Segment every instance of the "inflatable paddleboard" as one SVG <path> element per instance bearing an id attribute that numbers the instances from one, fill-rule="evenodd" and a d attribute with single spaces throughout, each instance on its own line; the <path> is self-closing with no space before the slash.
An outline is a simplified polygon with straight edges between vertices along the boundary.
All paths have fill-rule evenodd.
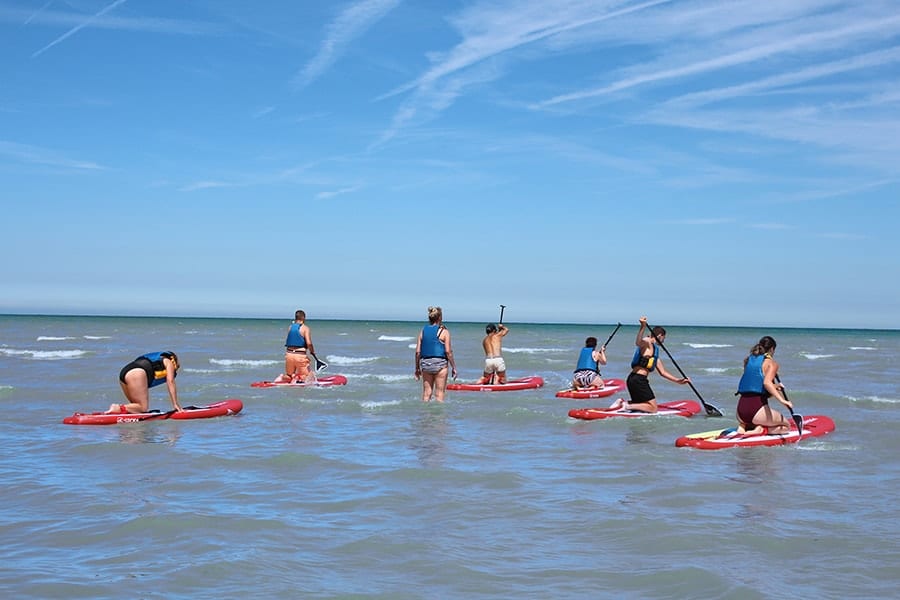
<path id="1" fill-rule="evenodd" d="M 655 414 L 625 409 L 593 408 L 583 408 L 573 409 L 568 412 L 569 417 L 585 420 L 593 420 L 620 417 L 632 418 L 637 417 L 678 416 L 689 417 L 700 412 L 702 405 L 692 400 L 680 400 L 676 401 L 658 403 L 658 410 Z"/>
<path id="2" fill-rule="evenodd" d="M 604 387 L 597 389 L 582 389 L 578 390 L 568 389 L 558 391 L 555 395 L 557 398 L 576 399 L 588 399 L 606 397 L 614 394 L 625 389 L 626 385 L 625 381 L 621 379 L 604 379 Z"/>
<path id="3" fill-rule="evenodd" d="M 795 443 L 807 438 L 821 436 L 834 431 L 835 425 L 832 419 L 826 416 L 813 415 L 803 417 L 802 432 L 798 431 L 792 422 L 792 428 L 789 432 L 782 434 L 746 435 L 735 435 L 736 428 L 716 430 L 683 436 L 676 439 L 675 446 L 680 447 L 689 447 L 710 450 L 734 447 L 753 446 L 775 446 Z"/>
<path id="4" fill-rule="evenodd" d="M 145 413 L 114 413 L 110 414 L 104 413 L 75 413 L 71 416 L 63 419 L 63 424 L 80 425 L 107 425 L 123 423 L 135 423 L 147 421 L 169 419 L 178 420 L 210 418 L 235 415 L 241 411 L 243 407 L 242 401 L 238 399 L 229 399 L 201 407 L 190 406 L 179 412 L 171 411 L 164 412 L 156 411 Z"/>
<path id="5" fill-rule="evenodd" d="M 302 387 L 326 387 L 347 384 L 347 377 L 338 374 L 322 377 L 318 377 L 315 381 L 294 383 L 286 382 L 260 381 L 251 383 L 251 387 L 263 388 L 274 387 L 287 387 L 291 388 Z"/>
<path id="6" fill-rule="evenodd" d="M 467 383 L 451 383 L 447 385 L 447 390 L 458 391 L 477 391 L 484 392 L 511 391 L 533 389 L 543 386 L 544 380 L 538 376 L 531 376 L 523 378 L 507 380 L 506 384 L 489 384 Z"/>

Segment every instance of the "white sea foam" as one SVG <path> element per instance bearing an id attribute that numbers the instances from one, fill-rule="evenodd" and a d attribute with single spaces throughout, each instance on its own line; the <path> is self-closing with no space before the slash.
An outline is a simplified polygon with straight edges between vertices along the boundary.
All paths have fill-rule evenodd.
<path id="1" fill-rule="evenodd" d="M 36 350 L 21 350 L 9 348 L 0 348 L 0 354 L 12 357 L 25 358 L 37 360 L 63 360 L 80 358 L 89 354 L 85 351 L 81 350 L 34 351 Z"/>
<path id="2" fill-rule="evenodd" d="M 39 336 L 35 339 L 38 341 L 53 341 L 72 340 L 77 338 L 71 336 Z"/>
<path id="3" fill-rule="evenodd" d="M 900 404 L 900 399 L 892 398 L 888 398 L 877 396 L 872 396 L 858 397 L 848 396 L 849 399 L 854 402 L 865 401 L 880 403 L 891 404 Z"/>
<path id="4" fill-rule="evenodd" d="M 397 382 L 406 381 L 414 379 L 414 376 L 411 374 L 407 375 L 397 374 L 374 374 L 370 376 L 382 381 L 390 383 Z"/>
<path id="5" fill-rule="evenodd" d="M 816 360 L 824 358 L 830 358 L 836 356 L 832 354 L 818 354 L 802 353 L 800 354 L 810 360 Z"/>
<path id="6" fill-rule="evenodd" d="M 686 342 L 682 344 L 694 348 L 722 348 L 733 347 L 733 344 L 724 344 L 702 343 L 692 343 Z"/>
<path id="7" fill-rule="evenodd" d="M 327 355 L 326 358 L 329 364 L 344 366 L 350 366 L 369 363 L 379 360 L 379 357 L 351 357 L 331 355 Z"/>
<path id="8" fill-rule="evenodd" d="M 873 351 L 878 349 L 876 347 L 866 346 L 853 346 L 848 349 L 853 350 L 860 350 Z"/>
<path id="9" fill-rule="evenodd" d="M 388 406 L 395 406 L 401 404 L 401 400 L 396 400 L 392 401 L 365 401 L 360 403 L 360 406 L 365 409 L 375 409 Z"/>
<path id="10" fill-rule="evenodd" d="M 728 371 L 729 369 L 728 368 L 716 367 L 710 367 L 708 368 L 704 368 L 703 370 L 710 373 L 723 373 Z"/>
<path id="11" fill-rule="evenodd" d="M 400 342 L 413 340 L 415 338 L 411 336 L 398 336 L 380 335 L 377 339 L 380 341 L 396 341 Z"/>
<path id="12" fill-rule="evenodd" d="M 281 364 L 281 361 L 268 359 L 262 360 L 236 359 L 220 359 L 212 358 L 208 361 L 212 364 L 230 368 L 251 367 L 265 366 Z"/>
<path id="13" fill-rule="evenodd" d="M 86 335 L 85 334 L 84 339 L 93 340 L 110 339 L 113 337 L 111 336 L 100 336 Z"/>

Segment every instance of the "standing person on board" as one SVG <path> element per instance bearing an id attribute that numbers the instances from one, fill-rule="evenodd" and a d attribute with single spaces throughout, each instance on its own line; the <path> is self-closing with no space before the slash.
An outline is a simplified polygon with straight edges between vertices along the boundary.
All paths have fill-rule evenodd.
<path id="1" fill-rule="evenodd" d="M 433 398 L 439 402 L 443 402 L 448 378 L 448 364 L 452 372 L 452 378 L 458 377 L 451 345 L 451 336 L 449 330 L 442 324 L 442 308 L 431 306 L 428 309 L 429 324 L 424 327 L 418 336 L 415 353 L 415 379 L 422 378 L 423 387 L 422 400 L 427 402 Z"/>
<path id="2" fill-rule="evenodd" d="M 776 383 L 779 366 L 773 357 L 776 346 L 775 340 L 769 336 L 763 336 L 744 360 L 744 371 L 738 385 L 738 390 L 736 394 L 740 396 L 736 410 L 736 416 L 739 424 L 737 432 L 743 434 L 779 434 L 789 432 L 791 421 L 779 412 L 772 409 L 768 404 L 769 397 L 773 397 L 793 411 L 793 404 L 783 395 L 783 387 Z"/>
<path id="3" fill-rule="evenodd" d="M 308 355 L 315 353 L 309 326 L 305 323 L 306 315 L 303 310 L 297 310 L 293 321 L 289 327 L 285 343 L 285 372 L 273 381 L 280 384 L 285 382 L 294 383 L 306 382 L 312 375 L 310 368 L 310 361 Z"/>
<path id="4" fill-rule="evenodd" d="M 502 339 L 508 332 L 508 328 L 501 323 L 498 325 L 491 323 L 485 326 L 486 333 L 482 343 L 485 354 L 485 363 L 483 375 L 477 382 L 479 384 L 505 384 L 507 380 L 505 362 L 502 356 Z"/>
<path id="5" fill-rule="evenodd" d="M 632 370 L 626 381 L 631 402 L 626 402 L 621 397 L 609 407 L 614 410 L 621 408 L 648 413 L 656 413 L 658 409 L 655 395 L 649 384 L 648 375 L 655 370 L 665 379 L 682 385 L 689 383 L 690 379 L 686 377 L 678 378 L 667 371 L 659 357 L 659 348 L 656 342 L 662 343 L 666 336 L 666 331 L 663 327 L 657 326 L 652 329 L 651 335 L 645 337 L 643 334 L 647 326 L 647 318 L 643 316 L 639 319 L 640 327 L 636 337 L 636 348 L 631 364 Z"/>
<path id="6" fill-rule="evenodd" d="M 585 347 L 581 349 L 573 376 L 572 384 L 572 388 L 576 390 L 585 389 L 602 389 L 605 385 L 599 370 L 599 365 L 607 365 L 607 358 L 605 352 L 605 345 L 601 346 L 597 351 L 597 338 L 592 336 L 585 339 Z"/>
<path id="7" fill-rule="evenodd" d="M 120 386 L 127 402 L 120 404 L 111 404 L 107 413 L 149 413 L 149 389 L 163 383 L 167 385 L 168 392 L 174 411 L 183 411 L 178 401 L 175 380 L 179 366 L 178 357 L 174 352 L 168 351 L 143 354 L 121 369 L 119 376 Z"/>

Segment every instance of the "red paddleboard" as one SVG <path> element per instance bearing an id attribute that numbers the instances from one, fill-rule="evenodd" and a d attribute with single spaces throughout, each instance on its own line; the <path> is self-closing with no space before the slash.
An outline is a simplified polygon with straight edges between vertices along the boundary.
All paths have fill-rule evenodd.
<path id="1" fill-rule="evenodd" d="M 585 420 L 593 420 L 620 417 L 632 418 L 639 417 L 674 416 L 690 417 L 700 412 L 702 405 L 692 400 L 680 400 L 676 401 L 658 403 L 658 410 L 655 414 L 625 409 L 593 408 L 581 408 L 573 409 L 568 412 L 569 417 Z"/>
<path id="2" fill-rule="evenodd" d="M 190 406 L 179 412 L 171 411 L 164 412 L 132 413 L 75 413 L 71 416 L 63 419 L 63 424 L 82 425 L 106 425 L 124 423 L 135 423 L 147 421 L 171 419 L 175 420 L 198 419 L 235 415 L 241 411 L 243 407 L 242 401 L 238 399 L 229 399 L 201 407 Z"/>
<path id="3" fill-rule="evenodd" d="M 803 439 L 825 435 L 835 430 L 835 424 L 832 419 L 826 416 L 811 415 L 802 417 L 803 423 L 802 432 L 798 432 L 795 425 L 791 422 L 791 430 L 783 434 L 741 435 L 735 435 L 735 428 L 716 430 L 683 436 L 676 439 L 675 446 L 680 447 L 689 447 L 707 450 L 748 446 L 776 446 L 796 443 Z"/>
<path id="4" fill-rule="evenodd" d="M 489 384 L 467 383 L 452 383 L 447 385 L 447 390 L 458 391 L 477 391 L 484 392 L 511 391 L 533 389 L 543 386 L 544 380 L 538 376 L 531 376 L 523 378 L 507 380 L 506 384 Z"/>
<path id="5" fill-rule="evenodd" d="M 625 389 L 626 385 L 624 380 L 620 379 L 604 379 L 604 388 L 594 389 L 582 389 L 578 390 L 568 389 L 558 391 L 555 396 L 559 398 L 574 399 L 588 399 L 606 397 L 614 394 Z"/>
<path id="6" fill-rule="evenodd" d="M 302 387 L 326 387 L 338 385 L 347 385 L 347 377 L 338 374 L 323 377 L 318 377 L 315 381 L 294 383 L 286 382 L 260 381 L 251 383 L 251 387 L 263 388 L 274 387 L 287 387 L 291 388 Z"/>

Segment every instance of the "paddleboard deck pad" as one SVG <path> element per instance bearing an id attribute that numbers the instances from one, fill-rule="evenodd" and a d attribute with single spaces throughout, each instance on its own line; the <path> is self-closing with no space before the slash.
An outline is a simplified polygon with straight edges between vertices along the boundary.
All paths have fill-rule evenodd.
<path id="1" fill-rule="evenodd" d="M 595 389 L 597 388 L 576 390 L 570 389 L 560 390 L 554 395 L 558 398 L 575 399 L 588 399 L 606 397 L 612 395 L 625 389 L 626 385 L 625 381 L 621 379 L 604 379 L 604 388 Z"/>
<path id="2" fill-rule="evenodd" d="M 243 407 L 242 401 L 238 399 L 229 399 L 201 407 L 192 406 L 186 407 L 180 412 L 169 411 L 165 412 L 153 411 L 146 413 L 75 413 L 71 416 L 63 419 L 63 424 L 80 425 L 108 425 L 124 423 L 137 423 L 147 421 L 171 419 L 176 420 L 200 419 L 235 415 L 241 411 Z"/>
<path id="3" fill-rule="evenodd" d="M 303 387 L 327 387 L 347 384 L 347 378 L 343 375 L 334 375 L 319 377 L 314 381 L 293 383 L 287 382 L 259 381 L 251 383 L 251 387 L 263 388 L 274 387 L 286 387 L 290 388 Z"/>
<path id="4" fill-rule="evenodd" d="M 676 447 L 688 447 L 709 450 L 737 447 L 764 446 L 776 446 L 796 443 L 803 439 L 825 435 L 835 430 L 835 424 L 830 417 L 818 415 L 802 416 L 802 431 L 798 432 L 793 422 L 791 430 L 783 434 L 742 435 L 736 434 L 736 428 L 724 429 L 692 434 L 680 437 L 675 442 Z"/>
<path id="5" fill-rule="evenodd" d="M 447 385 L 447 390 L 456 391 L 471 391 L 488 392 L 511 391 L 533 389 L 543 386 L 544 380 L 538 376 L 532 376 L 523 378 L 507 380 L 506 384 L 489 384 L 467 383 L 451 383 Z"/>
<path id="6" fill-rule="evenodd" d="M 658 410 L 655 414 L 638 411 L 633 411 L 622 408 L 618 409 L 600 408 L 581 408 L 571 409 L 568 413 L 568 417 L 584 420 L 594 420 L 618 417 L 632 418 L 641 417 L 676 416 L 689 417 L 701 411 L 701 405 L 694 400 L 679 400 L 675 401 L 658 403 Z"/>

